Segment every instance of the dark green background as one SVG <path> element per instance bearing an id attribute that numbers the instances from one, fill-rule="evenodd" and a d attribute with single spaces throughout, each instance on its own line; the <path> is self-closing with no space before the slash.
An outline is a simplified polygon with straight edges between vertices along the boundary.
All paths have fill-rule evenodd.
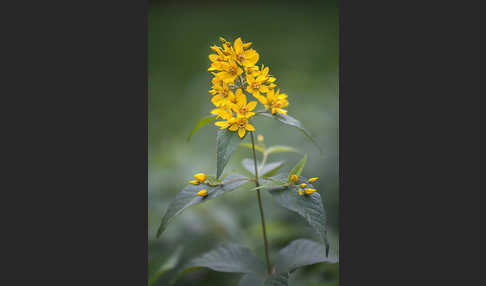
<path id="1" fill-rule="evenodd" d="M 281 91 L 289 95 L 289 114 L 299 119 L 324 149 L 322 154 L 298 131 L 267 118 L 257 119 L 254 124 L 258 134 L 264 134 L 266 145 L 283 144 L 298 148 L 309 155 L 303 175 L 309 177 L 317 176 L 321 178 L 319 186 L 328 214 L 331 241 L 336 248 L 339 227 L 338 192 L 339 188 L 338 143 L 339 108 L 338 103 L 338 1 L 325 1 L 301 4 L 274 1 L 232 4 L 226 2 L 181 4 L 153 1 L 149 4 L 148 36 L 149 196 L 149 273 L 167 258 L 178 245 L 184 248 L 180 265 L 224 241 L 232 241 L 246 245 L 263 260 L 263 247 L 256 198 L 253 192 L 236 192 L 189 209 L 175 219 L 160 239 L 155 239 L 155 232 L 165 209 L 194 173 L 201 172 L 215 175 L 216 167 L 215 136 L 217 127 L 207 126 L 200 130 L 189 143 L 184 142 L 191 129 L 201 117 L 207 116 L 212 107 L 208 91 L 210 87 L 209 61 L 210 45 L 218 44 L 219 35 L 233 41 L 239 35 L 245 42 L 250 41 L 260 54 L 260 62 L 270 67 L 270 73 L 276 77 Z M 277 251 L 292 240 L 300 238 L 318 239 L 301 217 L 276 205 L 268 195 L 264 193 L 263 197 L 272 260 Z M 299 270 L 292 276 L 291 285 L 337 285 L 338 266 L 323 263 Z M 190 274 L 178 281 L 175 285 L 237 285 L 238 275 L 201 270 Z M 225 171 L 242 171 L 240 160 L 251 156 L 249 149 L 239 148 L 232 157 Z M 268 159 L 288 160 L 282 171 L 289 170 L 302 156 L 294 153 L 283 153 Z M 165 285 L 174 273 L 169 272 L 154 285 Z"/>

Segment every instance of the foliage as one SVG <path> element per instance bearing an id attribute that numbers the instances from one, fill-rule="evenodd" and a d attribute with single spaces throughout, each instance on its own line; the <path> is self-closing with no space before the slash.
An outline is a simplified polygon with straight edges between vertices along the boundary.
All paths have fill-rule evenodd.
<path id="1" fill-rule="evenodd" d="M 288 96 L 276 89 L 275 78 L 264 65 L 258 66 L 259 54 L 249 46 L 253 43 L 245 43 L 238 37 L 233 44 L 220 37 L 222 47 L 212 46 L 211 50 L 217 53 L 209 56 L 211 63 L 210 70 L 214 76 L 210 92 L 213 96 L 210 101 L 217 107 L 210 112 L 215 116 L 205 117 L 198 122 L 189 135 L 188 140 L 202 127 L 218 119 L 214 124 L 219 127 L 216 137 L 216 176 L 208 176 L 204 173 L 197 173 L 168 206 L 157 231 L 157 238 L 163 233 L 174 218 L 188 208 L 237 190 L 257 193 L 262 226 L 265 250 L 265 263 L 260 260 L 250 249 L 232 242 L 228 242 L 194 259 L 179 271 L 178 278 L 197 269 L 206 268 L 216 271 L 243 274 L 238 285 L 254 285 L 271 286 L 288 285 L 290 276 L 297 268 L 321 262 L 335 263 L 339 260 L 336 255 L 329 256 L 330 247 L 327 236 L 327 219 L 320 193 L 313 184 L 318 178 L 308 178 L 301 176 L 307 161 L 307 154 L 287 173 L 278 173 L 285 161 L 269 162 L 268 157 L 273 154 L 293 152 L 300 153 L 296 148 L 283 145 L 265 146 L 263 136 L 259 135 L 255 143 L 254 116 L 259 115 L 298 129 L 315 143 L 310 134 L 297 119 L 289 115 L 286 109 L 289 105 Z M 303 239 L 296 240 L 278 252 L 273 268 L 270 262 L 267 243 L 266 230 L 260 191 L 268 192 L 277 204 L 302 216 L 318 235 L 323 244 Z M 224 169 L 238 146 L 249 148 L 253 157 L 243 159 L 242 164 L 248 174 L 224 173 Z M 168 269 L 173 268 L 174 261 L 169 266 L 163 267 L 153 277 L 158 278 Z M 258 101 L 247 102 L 247 93 L 254 97 Z M 261 110 L 254 110 L 259 102 L 265 107 Z M 243 142 L 247 137 L 251 137 L 251 144 Z M 261 160 L 257 161 L 257 150 L 261 155 Z"/>

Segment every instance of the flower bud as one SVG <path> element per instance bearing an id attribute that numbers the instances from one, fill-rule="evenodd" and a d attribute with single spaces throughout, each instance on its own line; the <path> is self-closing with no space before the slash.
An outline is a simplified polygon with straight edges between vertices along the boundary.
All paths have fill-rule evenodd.
<path id="1" fill-rule="evenodd" d="M 313 177 L 315 178 L 311 178 L 307 181 L 310 183 L 313 183 L 319 179 L 318 177 Z"/>
<path id="2" fill-rule="evenodd" d="M 189 183 L 195 185 L 199 185 L 199 181 L 195 180 L 191 180 L 190 182 L 189 180 Z"/>
<path id="3" fill-rule="evenodd" d="M 305 189 L 305 193 L 306 195 L 310 195 L 315 192 L 316 192 L 316 189 L 307 188 L 309 189 Z"/>
<path id="4" fill-rule="evenodd" d="M 262 136 L 260 133 L 257 137 L 258 142 L 263 142 L 264 140 L 263 134 Z"/>
<path id="5" fill-rule="evenodd" d="M 308 185 L 306 183 L 302 183 L 300 186 L 302 188 L 304 188 Z"/>
<path id="6" fill-rule="evenodd" d="M 300 189 L 298 191 L 299 196 L 302 196 L 303 195 L 303 191 L 304 190 Z"/>
<path id="7" fill-rule="evenodd" d="M 298 180 L 298 176 L 294 174 L 292 174 L 291 177 L 291 182 L 295 184 Z"/>
<path id="8" fill-rule="evenodd" d="M 201 183 L 205 181 L 206 179 L 206 174 L 204 173 L 198 173 L 194 175 L 194 178 Z"/>
<path id="9" fill-rule="evenodd" d="M 205 197 L 209 194 L 208 193 L 206 189 L 204 189 L 200 190 L 197 194 L 199 196 Z"/>

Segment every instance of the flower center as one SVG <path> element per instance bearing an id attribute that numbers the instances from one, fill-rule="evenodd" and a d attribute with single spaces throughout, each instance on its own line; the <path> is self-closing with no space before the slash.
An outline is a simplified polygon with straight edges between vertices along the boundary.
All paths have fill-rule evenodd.
<path id="1" fill-rule="evenodd" d="M 237 55 L 238 62 L 239 61 L 241 62 L 245 60 L 245 55 L 244 54 L 241 54 Z"/>
<path id="2" fill-rule="evenodd" d="M 254 82 L 252 85 L 253 89 L 258 90 L 260 86 L 257 82 Z"/>
<path id="3" fill-rule="evenodd" d="M 248 113 L 246 112 L 248 111 L 246 106 L 244 106 L 240 108 L 240 113 L 244 114 Z"/>

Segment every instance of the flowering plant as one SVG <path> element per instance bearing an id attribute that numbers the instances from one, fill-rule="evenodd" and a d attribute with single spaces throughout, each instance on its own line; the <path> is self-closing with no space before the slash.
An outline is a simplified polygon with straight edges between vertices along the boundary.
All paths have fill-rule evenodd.
<path id="1" fill-rule="evenodd" d="M 256 193 L 260 214 L 265 255 L 265 265 L 248 248 L 234 243 L 227 243 L 191 261 L 180 273 L 181 275 L 195 269 L 203 267 L 222 272 L 242 273 L 239 286 L 287 285 L 290 274 L 299 267 L 320 262 L 337 263 L 338 257 L 333 251 L 329 252 L 326 217 L 320 194 L 314 185 L 318 181 L 318 177 L 308 178 L 301 175 L 307 159 L 306 154 L 289 173 L 277 173 L 284 162 L 268 162 L 268 158 L 271 154 L 285 152 L 299 152 L 294 148 L 287 146 L 265 146 L 263 135 L 258 135 L 256 143 L 254 133 L 256 129 L 252 122 L 255 116 L 262 116 L 274 119 L 300 130 L 312 140 L 312 138 L 299 121 L 289 115 L 286 109 L 289 105 L 288 96 L 277 89 L 276 78 L 268 72 L 270 67 L 258 66 L 259 54 L 252 47 L 252 43 L 244 43 L 240 37 L 232 43 L 220 37 L 221 46 L 210 46 L 213 53 L 208 56 L 211 63 L 208 71 L 212 72 L 211 101 L 215 108 L 209 112 L 214 115 L 201 119 L 191 132 L 188 139 L 203 126 L 212 122 L 219 128 L 216 138 L 217 144 L 217 157 L 216 176 L 210 176 L 198 172 L 185 188 L 180 192 L 169 206 L 163 217 L 157 233 L 157 238 L 162 234 L 172 219 L 189 207 L 207 201 L 236 190 L 252 191 Z M 262 191 L 267 191 L 278 204 L 302 216 L 318 235 L 321 243 L 299 238 L 278 252 L 273 267 L 270 261 L 264 213 L 261 196 Z M 237 146 L 248 147 L 252 152 L 252 159 L 244 159 L 242 163 L 248 174 L 223 174 L 224 169 Z M 249 133 L 251 144 L 242 142 Z M 260 110 L 255 110 L 260 102 L 264 107 Z M 261 153 L 261 161 L 257 161 L 257 152 Z"/>

